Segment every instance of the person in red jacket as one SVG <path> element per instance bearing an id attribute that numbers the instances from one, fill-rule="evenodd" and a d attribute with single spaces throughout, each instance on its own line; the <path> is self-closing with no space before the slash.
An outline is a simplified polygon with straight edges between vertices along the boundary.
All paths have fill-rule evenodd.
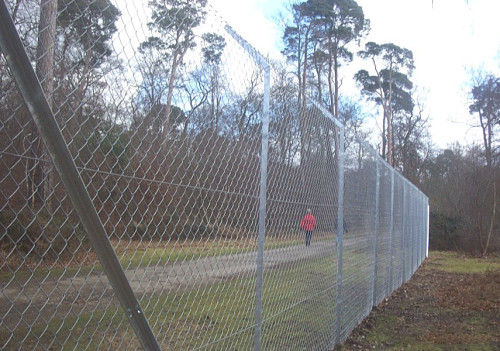
<path id="1" fill-rule="evenodd" d="M 306 214 L 302 219 L 301 221 L 300 228 L 304 230 L 306 235 L 306 243 L 305 241 L 306 246 L 309 246 L 312 238 L 312 234 L 317 225 L 316 220 L 312 213 L 311 209 L 307 209 Z"/>

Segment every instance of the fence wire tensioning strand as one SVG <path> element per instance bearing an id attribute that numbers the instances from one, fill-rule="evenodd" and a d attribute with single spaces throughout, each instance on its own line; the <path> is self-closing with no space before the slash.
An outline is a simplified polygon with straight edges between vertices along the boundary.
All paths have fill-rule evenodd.
<path id="1" fill-rule="evenodd" d="M 321 103 L 299 99 L 298 83 L 286 77 L 215 13 L 205 0 L 129 2 L 105 0 L 21 2 L 10 0 L 1 2 L 0 121 L 0 349 L 145 349 L 200 350 L 239 349 L 270 350 L 296 349 L 327 350 L 342 342 L 359 322 L 381 301 L 410 278 L 428 253 L 428 198 L 382 160 L 365 140 L 344 137 L 344 127 Z"/>

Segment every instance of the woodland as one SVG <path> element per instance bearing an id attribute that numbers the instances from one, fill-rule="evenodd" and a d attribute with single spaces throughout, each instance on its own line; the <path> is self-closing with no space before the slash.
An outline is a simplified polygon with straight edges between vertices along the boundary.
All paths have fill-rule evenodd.
<path id="1" fill-rule="evenodd" d="M 115 46 L 121 12 L 110 0 L 25 0 L 7 0 L 7 5 L 41 83 L 91 195 L 106 226 L 118 237 L 142 238 L 148 222 L 164 227 L 153 235 L 176 232 L 176 236 L 197 235 L 226 227 L 242 231 L 256 222 L 249 214 L 258 204 L 251 195 L 258 192 L 258 170 L 263 94 L 261 89 L 262 73 L 255 70 L 248 73 L 248 84 L 238 92 L 231 91 L 224 76 L 227 41 L 222 34 L 203 30 L 208 11 L 207 0 L 149 0 L 148 34 L 132 48 L 137 64 L 129 65 Z M 305 196 L 311 199 L 326 198 L 335 191 L 327 179 L 337 161 L 335 125 L 321 119 L 308 104 L 309 99 L 321 101 L 331 114 L 345 125 L 347 158 L 354 164 L 364 156 L 356 143 L 359 138 L 375 141 L 375 148 L 382 158 L 427 195 L 430 203 L 430 249 L 455 250 L 482 256 L 500 250 L 497 172 L 499 167 L 498 134 L 500 127 L 500 77 L 488 72 L 477 72 L 469 81 L 470 121 L 481 131 L 482 139 L 471 145 L 455 144 L 445 149 L 436 148 L 429 134 L 430 118 L 421 94 L 414 86 L 412 75 L 415 66 L 412 51 L 401 43 L 375 43 L 364 40 L 371 23 L 355 0 L 308 0 L 290 3 L 278 16 L 282 26 L 282 60 L 271 60 L 273 79 L 270 118 L 270 183 L 281 184 L 271 188 L 270 199 L 286 197 L 290 204 L 300 197 L 289 189 L 304 188 L 304 180 L 317 173 Z M 55 225 L 72 232 L 76 225 L 75 213 L 67 213 L 69 205 L 57 176 L 47 157 L 35 126 L 16 89 L 4 59 L 0 63 L 0 148 L 2 152 L 0 214 L 3 223 L 12 223 L 17 217 L 21 227 L 30 227 L 35 215 L 41 228 Z M 364 65 L 353 77 L 363 99 L 357 99 L 342 90 L 341 71 L 352 63 L 355 56 L 363 59 Z M 297 208 L 277 209 L 271 203 L 269 221 L 291 223 L 297 216 Z M 381 130 L 370 129 L 365 104 L 377 105 L 381 120 Z M 16 245 L 29 253 L 41 230 L 32 229 L 27 237 L 15 239 Z M 196 189 L 210 188 L 216 181 L 231 196 L 207 195 Z M 195 51 L 202 65 L 194 68 L 188 63 Z M 14 242 L 2 235 L 2 249 Z M 146 186 L 154 196 L 142 198 Z M 194 216 L 187 209 L 193 207 L 201 209 Z M 173 190 L 165 182 L 183 185 Z M 206 153 L 206 145 L 218 152 Z M 286 171 L 292 175 L 285 179 L 280 176 Z M 163 179 L 144 183 L 143 179 Z M 308 168 L 297 166 L 298 160 Z"/>

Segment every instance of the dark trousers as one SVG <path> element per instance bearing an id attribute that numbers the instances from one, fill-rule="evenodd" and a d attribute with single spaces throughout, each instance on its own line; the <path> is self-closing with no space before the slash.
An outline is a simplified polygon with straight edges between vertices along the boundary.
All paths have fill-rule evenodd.
<path id="1" fill-rule="evenodd" d="M 305 231 L 306 237 L 306 246 L 309 246 L 312 238 L 312 231 Z"/>

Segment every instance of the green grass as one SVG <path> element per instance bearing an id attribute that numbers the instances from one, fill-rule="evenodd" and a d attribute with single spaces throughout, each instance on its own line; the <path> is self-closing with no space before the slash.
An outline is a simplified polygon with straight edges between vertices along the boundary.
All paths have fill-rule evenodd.
<path id="1" fill-rule="evenodd" d="M 247 248 L 219 247 L 188 247 L 180 249 L 174 248 L 150 248 L 124 252 L 126 253 L 120 257 L 120 264 L 126 269 L 134 269 L 132 268 L 160 265 L 181 261 L 217 256 L 221 256 L 234 254 L 238 254 L 256 250 L 253 248 Z"/>
<path id="2" fill-rule="evenodd" d="M 349 344 L 340 346 L 338 350 L 349 350 L 354 343 L 361 349 L 408 350 L 493 350 L 499 348 L 495 341 L 498 336 L 498 330 L 492 320 L 496 320 L 497 312 L 486 304 L 481 305 L 486 309 L 478 309 L 476 304 L 468 304 L 476 295 L 474 290 L 467 282 L 476 281 L 480 290 L 488 285 L 482 285 L 488 275 L 496 275 L 500 267 L 500 256 L 494 256 L 483 258 L 466 257 L 457 253 L 432 251 L 429 258 L 421 269 L 419 277 L 393 297 L 396 301 L 390 302 L 373 313 L 352 336 Z M 448 284 L 439 285 L 438 280 L 445 277 L 458 286 L 458 295 L 450 295 L 451 291 L 443 290 Z M 442 298 L 453 302 L 448 305 L 441 305 Z M 490 290 L 488 295 L 480 294 L 476 296 L 495 296 L 494 290 Z M 459 288 L 464 280 L 464 288 Z"/>
<path id="3" fill-rule="evenodd" d="M 162 349 L 196 349 L 205 345 L 211 345 L 207 349 L 243 350 L 252 348 L 254 333 L 255 311 L 255 293 L 256 279 L 252 276 L 231 279 L 198 287 L 191 291 L 180 291 L 151 296 L 142 296 L 141 303 L 145 315 L 152 326 L 154 334 L 158 337 Z M 324 258 L 288 263 L 273 270 L 267 270 L 264 277 L 262 342 L 266 350 L 280 350 L 292 348 L 296 345 L 313 340 L 320 340 L 333 332 L 335 292 L 324 281 L 331 281 L 336 270 L 331 257 Z M 57 335 L 57 341 L 67 336 L 63 349 L 97 349 L 110 346 L 114 349 L 134 348 L 139 345 L 123 312 L 114 306 L 107 309 L 90 312 L 71 313 L 65 318 L 52 318 L 48 324 L 42 320 L 30 329 L 20 326 L 14 331 L 12 349 L 16 348 L 15 342 L 22 340 L 23 347 L 36 349 L 37 342 L 47 348 Z M 5 341 L 9 334 L 0 329 L 0 340 Z M 158 260 L 164 254 L 158 251 Z M 210 344 L 214 340 L 219 340 L 214 344 Z"/>
<path id="4" fill-rule="evenodd" d="M 197 245 L 182 247 L 160 247 L 152 248 L 127 250 L 119 257 L 121 265 L 127 269 L 157 265 L 163 265 L 175 262 L 209 257 L 230 255 L 256 251 L 257 249 L 254 245 L 243 247 L 234 246 L 233 243 L 221 242 L 212 241 L 214 242 L 207 242 L 203 245 Z M 265 249 L 270 250 L 286 247 L 297 246 L 303 242 L 300 240 L 277 240 L 273 241 L 272 239 L 266 242 Z"/>
<path id="5" fill-rule="evenodd" d="M 87 266 L 83 266 L 76 268 L 64 268 L 56 267 L 50 268 L 46 267 L 30 268 L 22 268 L 18 269 L 14 272 L 4 272 L 0 273 L 0 284 L 6 284 L 11 281 L 15 281 L 19 283 L 24 283 L 29 281 L 34 278 L 38 281 L 43 281 L 47 279 L 51 279 L 56 280 L 64 277 L 67 278 L 74 277 L 80 275 L 86 275 L 92 272 L 99 272 L 103 270 L 100 265 L 93 266 L 89 265 Z"/>
<path id="6" fill-rule="evenodd" d="M 117 255 L 121 264 L 124 269 L 130 269 L 158 265 L 165 265 L 171 263 L 187 260 L 209 257 L 230 255 L 256 251 L 255 245 L 249 245 L 242 247 L 238 246 L 236 242 L 230 241 L 216 241 L 196 242 L 194 241 L 192 246 L 174 246 L 165 244 L 163 247 L 148 247 L 144 248 L 133 245 L 124 248 L 115 244 Z M 101 272 L 102 268 L 99 263 L 82 265 L 76 267 L 70 266 L 66 268 L 62 268 L 58 266 L 50 268 L 46 266 L 52 263 L 48 262 L 41 267 L 31 269 L 26 267 L 22 267 L 13 272 L 4 272 L 0 273 L 0 283 L 7 283 L 12 280 L 20 282 L 26 282 L 33 278 L 40 280 L 67 278 L 82 274 L 87 274 L 91 272 Z M 302 244 L 302 239 L 277 240 L 273 239 L 267 239 L 265 246 L 266 250 L 295 246 Z"/>
<path id="7" fill-rule="evenodd" d="M 433 259 L 429 265 L 430 268 L 447 272 L 452 273 L 470 274 L 477 273 L 485 273 L 488 271 L 496 271 L 500 270 L 500 259 L 497 257 L 475 258 L 462 256 L 454 252 L 431 252 L 430 254 L 432 259 Z"/>

